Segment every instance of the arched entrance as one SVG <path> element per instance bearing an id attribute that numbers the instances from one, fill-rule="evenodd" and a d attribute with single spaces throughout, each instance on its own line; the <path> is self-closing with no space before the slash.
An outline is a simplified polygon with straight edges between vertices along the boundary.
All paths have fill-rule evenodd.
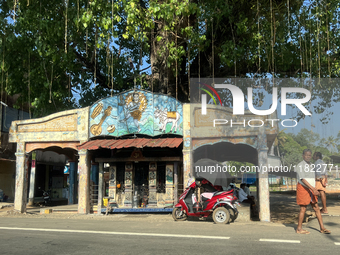
<path id="1" fill-rule="evenodd" d="M 268 150 L 272 145 L 278 131 L 278 125 L 264 125 L 257 127 L 250 127 L 246 125 L 250 120 L 257 119 L 262 119 L 264 124 L 264 119 L 276 119 L 276 112 L 270 116 L 256 116 L 248 112 L 241 116 L 234 116 L 231 108 L 214 105 L 207 105 L 206 114 L 202 115 L 202 108 L 201 104 L 188 104 L 183 108 L 185 122 L 183 135 L 184 133 L 183 141 L 184 183 L 186 183 L 193 174 L 193 167 L 195 162 L 202 158 L 209 158 L 221 162 L 229 160 L 250 162 L 256 165 L 267 166 L 267 158 Z M 258 174 L 258 179 L 257 186 L 261 221 L 270 221 L 268 173 L 261 170 Z M 216 119 L 223 120 L 229 120 L 233 119 L 234 126 L 226 125 L 214 125 Z"/>
<path id="2" fill-rule="evenodd" d="M 28 179 L 27 178 L 28 186 L 28 204 L 32 205 L 36 202 L 44 202 L 41 200 L 42 196 L 43 190 L 47 191 L 53 201 L 53 205 L 68 204 L 72 204 L 77 203 L 77 156 L 77 151 L 75 147 L 77 144 L 58 144 L 51 146 L 47 143 L 27 143 L 26 146 L 27 157 L 29 158 Z M 57 145 L 62 145 L 64 148 L 56 146 Z"/>
<path id="3" fill-rule="evenodd" d="M 60 154 L 63 154 L 72 161 L 70 169 L 77 174 L 77 154 L 79 155 L 77 147 L 81 142 L 87 141 L 88 137 L 88 108 L 83 109 L 70 110 L 50 115 L 42 118 L 19 121 L 13 121 L 11 125 L 9 136 L 9 142 L 17 143 L 16 160 L 16 185 L 14 205 L 14 209 L 22 212 L 26 211 L 28 187 L 29 181 L 35 179 L 28 176 L 29 171 L 30 159 L 35 167 L 35 158 L 33 162 L 31 154 L 34 150 L 49 151 Z M 79 187 L 83 186 L 87 187 L 87 178 L 81 178 L 81 174 L 86 175 L 89 169 L 85 163 L 85 173 L 80 170 Z M 52 168 L 47 170 L 45 168 L 45 173 L 53 171 L 53 158 L 46 160 L 52 163 Z M 88 193 L 83 189 L 79 189 L 79 197 Z M 34 197 L 34 190 L 35 184 L 31 184 L 32 190 L 30 198 Z M 87 207 L 81 203 L 87 203 L 82 201 L 78 205 L 78 209 Z M 61 169 L 54 171 L 63 171 Z M 54 182 L 58 182 L 57 178 Z M 49 186 L 49 183 L 44 185 Z M 45 175 L 45 181 L 47 179 Z M 76 177 L 74 177 L 74 182 Z M 84 213 L 85 211 L 80 211 Z"/>

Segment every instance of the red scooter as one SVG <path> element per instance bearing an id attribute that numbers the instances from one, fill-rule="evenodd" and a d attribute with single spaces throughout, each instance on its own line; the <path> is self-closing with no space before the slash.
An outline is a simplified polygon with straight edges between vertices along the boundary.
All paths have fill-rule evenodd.
<path id="1" fill-rule="evenodd" d="M 212 214 L 212 218 L 216 224 L 224 224 L 229 223 L 235 220 L 238 215 L 238 211 L 236 207 L 237 202 L 237 198 L 234 194 L 234 190 L 233 189 L 226 191 L 219 191 L 214 188 L 215 192 L 201 193 L 201 201 L 197 202 L 195 191 L 197 187 L 197 181 L 191 184 L 182 194 L 179 199 L 179 203 L 175 205 L 175 206 L 172 212 L 172 216 L 175 221 L 182 221 L 186 220 L 188 216 L 201 217 L 207 217 Z M 209 183 L 212 189 L 213 186 L 207 181 L 204 183 Z"/>

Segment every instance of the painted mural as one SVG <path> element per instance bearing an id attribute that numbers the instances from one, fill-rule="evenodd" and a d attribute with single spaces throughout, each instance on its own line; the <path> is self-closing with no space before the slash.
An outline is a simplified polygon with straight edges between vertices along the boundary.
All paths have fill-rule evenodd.
<path id="1" fill-rule="evenodd" d="M 111 135 L 112 136 L 120 136 L 128 134 L 143 134 L 153 136 L 168 133 L 183 135 L 183 108 L 181 103 L 177 100 L 175 98 L 160 94 L 153 93 L 142 90 L 131 90 L 96 102 L 90 109 L 90 137 Z"/>

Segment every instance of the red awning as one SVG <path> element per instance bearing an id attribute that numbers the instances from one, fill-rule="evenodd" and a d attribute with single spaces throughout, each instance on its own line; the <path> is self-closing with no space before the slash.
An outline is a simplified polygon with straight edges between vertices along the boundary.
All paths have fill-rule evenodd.
<path id="1" fill-rule="evenodd" d="M 156 139 L 142 138 L 136 138 L 134 139 L 127 139 L 111 140 L 107 139 L 103 140 L 96 140 L 88 141 L 78 146 L 77 146 L 79 150 L 84 149 L 90 150 L 94 150 L 102 148 L 107 149 L 117 149 L 135 147 L 135 148 L 152 147 L 161 147 L 178 148 L 181 144 L 183 142 L 183 138 L 160 138 Z"/>

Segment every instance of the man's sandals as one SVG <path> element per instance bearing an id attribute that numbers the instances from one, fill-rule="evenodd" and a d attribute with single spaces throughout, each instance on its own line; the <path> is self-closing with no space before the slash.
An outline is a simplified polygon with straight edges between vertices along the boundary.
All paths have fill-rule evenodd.
<path id="1" fill-rule="evenodd" d="M 306 230 L 303 230 L 303 229 L 299 231 L 296 231 L 297 234 L 310 234 L 310 232 Z"/>
<path id="2" fill-rule="evenodd" d="M 320 233 L 325 234 L 331 234 L 331 231 L 327 230 L 328 229 L 326 229 L 320 230 Z"/>
<path id="3" fill-rule="evenodd" d="M 328 212 L 324 212 L 323 207 L 321 210 L 320 208 L 320 213 L 323 214 L 328 214 Z"/>
<path id="4" fill-rule="evenodd" d="M 297 234 L 310 234 L 310 232 L 306 230 L 303 230 L 303 229 L 299 231 L 296 231 Z M 326 229 L 322 229 L 324 230 L 320 230 L 320 233 L 325 234 L 331 234 L 331 231 Z"/>

